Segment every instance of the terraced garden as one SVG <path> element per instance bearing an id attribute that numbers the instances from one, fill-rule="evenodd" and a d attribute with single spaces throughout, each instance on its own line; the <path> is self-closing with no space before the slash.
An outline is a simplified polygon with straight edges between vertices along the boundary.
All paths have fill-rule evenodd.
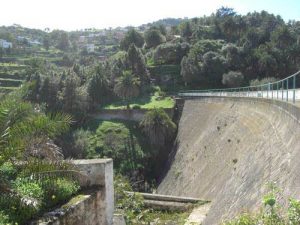
<path id="1" fill-rule="evenodd" d="M 0 93 L 7 93 L 15 89 L 21 85 L 25 79 L 25 72 L 26 66 L 15 63 L 0 63 Z"/>

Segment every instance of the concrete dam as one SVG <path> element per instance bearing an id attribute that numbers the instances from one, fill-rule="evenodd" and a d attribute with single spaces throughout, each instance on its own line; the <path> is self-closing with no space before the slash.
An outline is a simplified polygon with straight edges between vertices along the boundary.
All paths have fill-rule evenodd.
<path id="1" fill-rule="evenodd" d="M 158 188 L 158 194 L 193 197 L 211 201 L 211 205 L 203 224 L 209 225 L 220 224 L 224 221 L 246 211 L 256 211 L 262 204 L 262 198 L 269 191 L 268 184 L 273 183 L 282 190 L 284 196 L 299 198 L 300 192 L 300 108 L 293 104 L 276 100 L 251 98 L 227 97 L 200 97 L 193 99 L 185 99 L 180 121 L 174 150 L 170 158 L 169 169 Z"/>

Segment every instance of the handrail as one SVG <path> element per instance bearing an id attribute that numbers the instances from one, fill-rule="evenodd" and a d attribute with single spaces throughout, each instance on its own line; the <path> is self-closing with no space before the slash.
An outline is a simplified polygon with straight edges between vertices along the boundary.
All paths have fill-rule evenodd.
<path id="1" fill-rule="evenodd" d="M 296 99 L 300 99 L 300 90 L 296 89 L 296 79 L 299 74 L 300 76 L 300 71 L 299 71 L 281 80 L 270 83 L 253 86 L 248 86 L 232 88 L 215 89 L 195 90 L 185 90 L 179 91 L 178 95 L 181 96 L 191 97 L 196 96 L 200 97 L 201 96 L 220 96 L 241 97 L 249 97 L 266 98 L 279 99 L 289 101 L 291 98 L 295 104 Z M 291 85 L 289 89 L 289 83 L 293 84 Z M 275 93 L 276 96 L 274 96 L 274 91 Z"/>

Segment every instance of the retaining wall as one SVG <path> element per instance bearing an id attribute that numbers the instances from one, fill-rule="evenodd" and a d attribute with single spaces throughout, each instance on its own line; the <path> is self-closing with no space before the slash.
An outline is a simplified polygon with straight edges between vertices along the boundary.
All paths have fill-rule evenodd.
<path id="1" fill-rule="evenodd" d="M 81 187 L 88 190 L 72 199 L 66 204 L 59 208 L 47 213 L 41 218 L 30 223 L 32 225 L 40 224 L 47 225 L 113 225 L 114 201 L 113 172 L 113 163 L 111 159 L 94 159 L 92 160 L 76 160 L 72 161 L 83 175 L 84 179 L 80 180 Z"/>

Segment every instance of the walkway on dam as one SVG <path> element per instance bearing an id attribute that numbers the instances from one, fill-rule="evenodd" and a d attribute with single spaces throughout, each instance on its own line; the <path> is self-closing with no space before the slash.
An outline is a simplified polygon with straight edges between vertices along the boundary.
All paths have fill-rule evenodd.
<path id="1" fill-rule="evenodd" d="M 300 70 L 298 72 L 286 78 L 279 81 L 274 82 L 261 85 L 244 87 L 230 88 L 221 89 L 199 90 L 191 90 L 181 91 L 178 95 L 181 97 L 238 97 L 259 98 L 274 99 L 289 102 L 296 104 L 300 99 Z"/>

